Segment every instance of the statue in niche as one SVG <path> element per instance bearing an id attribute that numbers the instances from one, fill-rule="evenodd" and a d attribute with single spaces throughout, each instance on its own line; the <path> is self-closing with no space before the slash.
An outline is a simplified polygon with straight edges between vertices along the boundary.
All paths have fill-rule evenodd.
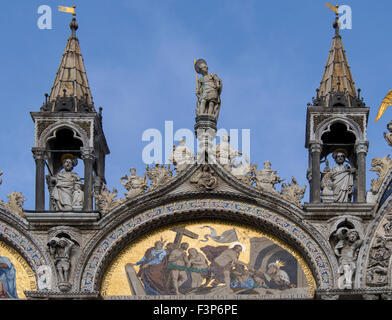
<path id="1" fill-rule="evenodd" d="M 270 161 L 266 161 L 265 163 L 264 161 L 264 168 L 259 171 L 257 171 L 257 165 L 253 165 L 252 170 L 253 175 L 254 175 L 253 179 L 256 184 L 256 186 L 258 189 L 274 193 L 274 192 L 278 192 L 275 189 L 274 185 L 280 183 L 281 181 L 280 177 L 277 175 L 277 171 L 272 170 L 271 167 L 271 163 Z"/>
<path id="2" fill-rule="evenodd" d="M 52 176 L 47 176 L 47 180 L 50 192 L 51 201 L 55 210 L 60 211 L 64 211 L 81 210 L 84 198 L 83 192 L 81 192 L 83 185 L 78 174 L 72 171 L 77 164 L 77 158 L 71 154 L 64 154 L 61 159 L 63 170 Z M 74 194 L 75 196 L 75 202 L 74 199 Z"/>
<path id="3" fill-rule="evenodd" d="M 48 245 L 50 254 L 54 257 L 54 262 L 57 272 L 59 279 L 59 287 L 61 291 L 67 291 L 72 287 L 69 283 L 69 275 L 71 267 L 71 251 L 75 244 L 73 241 L 65 237 L 54 237 L 49 240 Z"/>
<path id="4" fill-rule="evenodd" d="M 335 161 L 337 165 L 329 169 L 328 161 L 326 161 L 326 167 L 322 173 L 321 186 L 322 191 L 321 196 L 323 202 L 340 202 L 338 203 L 350 202 L 352 197 L 354 185 L 354 174 L 356 171 L 356 169 L 344 164 L 348 155 L 346 150 L 342 149 L 336 149 L 332 154 L 332 156 Z"/>
<path id="5" fill-rule="evenodd" d="M 363 241 L 360 237 L 358 231 L 354 229 L 349 229 L 346 227 L 340 227 L 336 232 L 336 237 L 338 241 L 334 248 L 334 252 L 338 258 L 339 268 L 338 266 L 338 271 L 341 275 L 338 281 L 338 287 L 341 289 L 352 289 L 352 281 L 356 268 L 356 262 L 358 254 L 359 247 L 361 246 Z"/>
<path id="6" fill-rule="evenodd" d="M 220 96 L 222 89 L 222 82 L 220 78 L 214 73 L 208 75 L 208 69 L 207 62 L 203 59 L 198 59 L 195 63 L 195 69 L 197 73 L 203 75 L 197 81 L 197 89 L 196 96 L 198 97 L 196 115 L 210 115 L 217 119 L 219 115 L 219 113 L 221 102 Z"/>
<path id="7" fill-rule="evenodd" d="M 125 194 L 128 199 L 136 196 L 143 193 L 148 188 L 146 175 L 145 174 L 143 179 L 138 175 L 136 173 L 136 169 L 131 167 L 130 171 L 131 175 L 127 176 L 127 175 L 121 178 L 120 179 L 121 184 L 125 187 L 128 192 Z"/>
<path id="8" fill-rule="evenodd" d="M 237 156 L 241 156 L 243 154 L 237 150 L 235 150 L 231 147 L 230 142 L 230 136 L 226 134 L 221 137 L 222 141 L 221 142 L 217 144 L 213 151 L 215 155 L 217 162 L 221 164 L 226 170 L 231 171 L 231 167 L 233 159 Z"/>
<path id="9" fill-rule="evenodd" d="M 177 172 L 180 172 L 187 168 L 188 166 L 189 165 L 194 163 L 194 157 L 193 153 L 189 148 L 185 146 L 185 140 L 181 139 L 178 146 L 173 145 L 173 151 L 169 157 L 169 161 L 175 166 Z"/>

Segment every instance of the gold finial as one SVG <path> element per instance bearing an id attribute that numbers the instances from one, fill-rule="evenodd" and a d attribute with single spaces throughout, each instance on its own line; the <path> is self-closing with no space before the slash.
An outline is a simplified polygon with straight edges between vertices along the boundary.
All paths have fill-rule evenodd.
<path id="1" fill-rule="evenodd" d="M 326 6 L 330 9 L 335 12 L 336 16 L 338 16 L 338 10 L 339 6 L 337 5 L 334 6 L 327 2 L 326 1 Z"/>
<path id="2" fill-rule="evenodd" d="M 73 5 L 73 7 L 58 6 L 58 11 L 66 12 L 68 13 L 72 13 L 75 18 L 76 14 L 76 5 Z"/>

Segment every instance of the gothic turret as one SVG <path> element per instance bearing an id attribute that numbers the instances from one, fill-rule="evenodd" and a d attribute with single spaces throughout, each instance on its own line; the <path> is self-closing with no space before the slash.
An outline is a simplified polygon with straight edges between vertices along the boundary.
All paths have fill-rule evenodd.
<path id="1" fill-rule="evenodd" d="M 52 87 L 51 92 L 47 100 L 40 110 L 43 111 L 50 111 L 55 112 L 59 111 L 80 112 L 95 112 L 92 96 L 88 82 L 83 59 L 80 49 L 78 38 L 76 36 L 76 30 L 79 28 L 75 17 L 73 18 L 70 24 L 71 34 L 68 40 Z"/>
<path id="2" fill-rule="evenodd" d="M 359 97 L 360 91 L 356 91 L 355 85 L 348 62 L 343 44 L 342 39 L 339 33 L 339 22 L 337 17 L 332 27 L 335 29 L 335 34 L 333 38 L 331 47 L 320 86 L 317 90 L 316 98 L 313 99 L 313 105 L 328 107 L 363 107 L 365 106 L 363 102 Z"/>
<path id="3" fill-rule="evenodd" d="M 71 34 L 68 39 L 50 94 L 45 94 L 45 101 L 39 112 L 30 112 L 35 124 L 35 145 L 32 149 L 36 163 L 36 211 L 45 211 L 45 162 L 47 169 L 46 179 L 50 203 L 49 209 L 53 211 L 93 211 L 93 192 L 101 191 L 101 186 L 105 181 L 105 157 L 109 152 L 102 126 L 102 107 L 97 114 L 95 109 L 76 32 L 78 25 L 74 16 L 70 24 Z M 80 178 L 77 173 L 72 171 L 77 164 L 77 159 L 82 159 L 84 167 L 84 177 Z"/>
<path id="4" fill-rule="evenodd" d="M 348 62 L 339 30 L 339 20 L 337 14 L 333 26 L 335 32 L 322 79 L 312 104 L 308 104 L 307 115 L 306 141 L 305 146 L 309 151 L 309 160 L 308 179 L 310 183 L 310 203 L 319 203 L 366 202 L 366 157 L 368 146 L 366 135 L 366 130 L 368 119 L 369 109 L 360 97 L 360 90 L 356 90 L 355 85 Z M 324 164 L 324 168 L 321 172 L 320 163 Z"/>

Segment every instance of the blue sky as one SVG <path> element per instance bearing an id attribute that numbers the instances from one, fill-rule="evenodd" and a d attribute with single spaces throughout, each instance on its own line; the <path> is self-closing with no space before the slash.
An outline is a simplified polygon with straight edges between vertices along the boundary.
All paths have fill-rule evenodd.
<path id="1" fill-rule="evenodd" d="M 261 168 L 268 159 L 280 177 L 289 180 L 294 175 L 302 186 L 307 184 L 308 151 L 304 148 L 306 108 L 320 82 L 332 40 L 334 13 L 326 8 L 324 0 L 289 1 L 233 0 L 142 0 L 92 1 L 22 0 L 2 3 L 3 18 L 0 22 L 2 40 L 0 90 L 1 111 L 0 122 L 0 168 L 3 172 L 0 199 L 6 200 L 6 195 L 13 191 L 21 191 L 26 199 L 25 209 L 34 209 L 35 166 L 31 151 L 34 141 L 34 126 L 29 111 L 38 111 L 44 100 L 44 94 L 50 91 L 70 31 L 68 25 L 73 15 L 56 11 L 58 5 L 77 6 L 78 35 L 96 108 L 103 106 L 104 128 L 111 153 L 107 158 L 106 176 L 109 188 L 117 187 L 122 198 L 125 191 L 118 180 L 134 166 L 139 174 L 143 174 L 142 150 L 148 144 L 141 139 L 144 130 L 155 127 L 163 132 L 165 120 L 174 121 L 174 129 L 187 128 L 194 130 L 195 78 L 192 59 L 203 58 L 208 62 L 210 71 L 218 74 L 223 81 L 222 104 L 218 126 L 227 129 L 251 129 L 251 161 Z M 381 100 L 392 87 L 391 40 L 390 42 L 392 1 L 380 1 L 349 0 L 339 3 L 352 6 L 352 29 L 340 31 L 355 82 L 370 109 L 368 129 L 369 148 L 367 165 L 369 170 L 371 159 L 389 154 L 391 150 L 382 136 L 392 115 L 392 108 L 388 109 L 379 122 L 374 121 Z M 37 26 L 39 5 L 50 5 L 53 11 L 53 30 L 40 30 Z M 368 172 L 367 185 L 376 174 Z"/>

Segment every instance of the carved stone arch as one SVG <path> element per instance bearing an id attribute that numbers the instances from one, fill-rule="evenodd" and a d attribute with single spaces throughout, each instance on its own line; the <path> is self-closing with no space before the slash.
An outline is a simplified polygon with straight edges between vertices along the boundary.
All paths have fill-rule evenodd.
<path id="1" fill-rule="evenodd" d="M 39 138 L 38 143 L 38 147 L 45 148 L 48 141 L 56 137 L 57 132 L 62 129 L 68 129 L 74 133 L 74 138 L 80 140 L 84 147 L 91 147 L 90 139 L 83 128 L 73 122 L 58 122 L 49 126 L 44 130 Z"/>
<path id="2" fill-rule="evenodd" d="M 0 241 L 2 241 L 13 249 L 21 255 L 26 261 L 35 274 L 36 283 L 38 288 L 38 271 L 40 267 L 51 265 L 46 254 L 43 250 L 42 246 L 35 240 L 27 234 L 27 232 L 17 223 L 10 223 L 7 218 L 7 213 L 0 209 L 0 213 L 7 219 L 0 219 Z"/>
<path id="3" fill-rule="evenodd" d="M 375 207 L 375 214 L 374 212 L 375 219 L 367 226 L 364 241 L 358 256 L 358 271 L 356 281 L 360 287 L 374 287 L 383 288 L 390 287 L 392 283 L 392 229 L 387 233 L 386 226 L 392 219 L 392 197 L 388 197 L 379 208 Z M 385 266 L 374 265 L 374 259 L 372 262 L 372 257 L 373 249 L 376 250 L 378 239 L 382 239 L 387 245 L 386 252 L 389 252 L 390 257 L 382 261 Z M 386 270 L 387 278 L 385 283 L 373 283 L 367 278 L 374 268 L 380 268 Z M 384 187 L 383 193 L 386 189 L 386 185 Z"/>
<path id="4" fill-rule="evenodd" d="M 319 126 L 316 128 L 315 137 L 316 141 L 321 141 L 321 138 L 324 133 L 330 132 L 330 128 L 332 124 L 340 123 L 346 125 L 347 131 L 353 133 L 355 136 L 357 141 L 361 141 L 365 140 L 364 137 L 364 133 L 363 133 L 361 128 L 358 123 L 349 118 L 340 116 L 336 117 L 332 117 L 328 118 L 321 122 Z"/>
<path id="5" fill-rule="evenodd" d="M 329 222 L 329 239 L 337 229 L 341 226 L 349 226 L 347 227 L 357 230 L 362 240 L 364 237 L 363 222 L 361 218 L 348 215 L 343 215 Z"/>
<path id="6" fill-rule="evenodd" d="M 98 234 L 87 244 L 84 258 L 78 266 L 80 278 L 74 280 L 79 282 L 81 292 L 99 292 L 105 271 L 115 257 L 129 244 L 151 231 L 170 224 L 209 219 L 238 223 L 247 225 L 275 236 L 297 251 L 305 260 L 312 272 L 318 288 L 334 288 L 337 277 L 337 267 L 335 261 L 330 258 L 333 254 L 329 245 L 318 233 L 314 228 L 302 221 L 293 221 L 284 216 L 267 210 L 257 205 L 229 200 L 215 199 L 194 199 L 165 204 L 145 211 L 135 215 L 130 214 L 128 219 L 106 231 Z"/>
<path id="7" fill-rule="evenodd" d="M 376 216 L 383 212 L 388 205 L 389 204 L 387 203 L 392 201 L 392 167 L 382 179 L 382 181 L 378 181 L 376 182 L 380 182 L 377 192 L 374 197 L 375 208 L 375 212 Z"/>

